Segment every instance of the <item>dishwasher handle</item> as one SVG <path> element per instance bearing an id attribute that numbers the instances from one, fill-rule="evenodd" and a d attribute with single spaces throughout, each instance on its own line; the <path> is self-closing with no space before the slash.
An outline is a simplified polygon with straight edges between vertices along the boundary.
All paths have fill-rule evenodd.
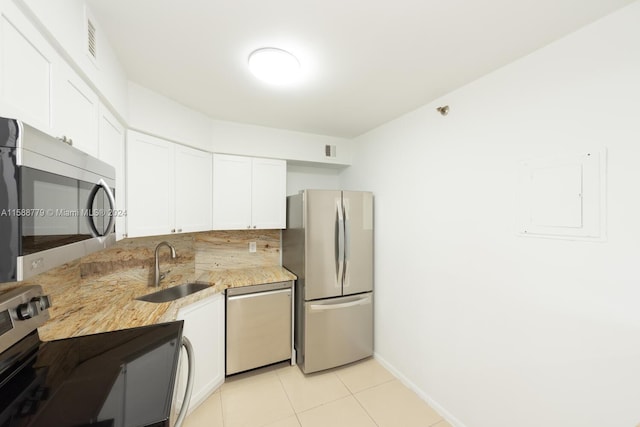
<path id="1" fill-rule="evenodd" d="M 193 348 L 187 337 L 182 337 L 182 345 L 186 351 L 188 362 L 188 371 L 186 388 L 183 403 L 175 423 L 174 427 L 181 427 L 185 418 L 186 417 L 192 393 L 195 373 L 195 360 L 193 352 Z"/>
<path id="2" fill-rule="evenodd" d="M 286 289 L 281 289 L 277 290 L 260 292 L 244 294 L 239 295 L 227 296 L 228 301 L 232 301 L 236 300 L 252 298 L 283 293 L 291 294 L 291 287 Z"/>

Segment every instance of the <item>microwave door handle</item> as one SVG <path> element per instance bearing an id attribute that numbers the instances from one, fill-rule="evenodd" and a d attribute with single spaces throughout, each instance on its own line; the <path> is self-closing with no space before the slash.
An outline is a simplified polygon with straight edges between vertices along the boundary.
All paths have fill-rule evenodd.
<path id="1" fill-rule="evenodd" d="M 115 226 L 115 217 L 116 203 L 114 195 L 110 187 L 104 180 L 100 179 L 99 183 L 101 183 L 107 196 L 109 202 L 110 208 L 109 222 L 106 228 L 105 235 L 110 234 L 113 230 Z"/>
<path id="2" fill-rule="evenodd" d="M 90 193 L 87 203 L 87 209 L 90 213 L 93 208 L 93 202 L 99 189 L 102 188 L 105 192 L 109 201 L 111 213 L 107 227 L 103 234 L 98 231 L 91 215 L 87 218 L 90 230 L 94 238 L 95 237 L 100 237 L 110 234 L 113 228 L 115 221 L 114 213 L 115 205 L 115 198 L 108 184 L 102 179 L 100 179 L 93 188 Z"/>

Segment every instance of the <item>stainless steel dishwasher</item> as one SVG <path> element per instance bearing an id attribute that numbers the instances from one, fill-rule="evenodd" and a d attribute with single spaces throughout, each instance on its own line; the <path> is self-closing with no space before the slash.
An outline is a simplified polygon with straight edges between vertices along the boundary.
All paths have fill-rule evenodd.
<path id="1" fill-rule="evenodd" d="M 227 289 L 226 294 L 226 375 L 229 375 L 289 359 L 292 355 L 292 281 L 281 282 Z"/>

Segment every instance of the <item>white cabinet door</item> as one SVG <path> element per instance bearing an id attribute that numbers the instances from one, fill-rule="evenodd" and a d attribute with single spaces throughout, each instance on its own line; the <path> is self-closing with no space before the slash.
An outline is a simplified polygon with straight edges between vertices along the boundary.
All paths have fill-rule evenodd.
<path id="1" fill-rule="evenodd" d="M 52 102 L 52 82 L 54 78 L 54 64 L 59 60 L 53 49 L 44 38 L 12 2 L 4 0 L 0 2 L 0 112 L 3 116 L 20 119 L 45 132 L 52 132 L 51 114 Z"/>
<path id="2" fill-rule="evenodd" d="M 253 228 L 264 229 L 282 229 L 286 228 L 286 161 L 269 159 L 253 158 L 252 163 L 252 224 Z"/>
<path id="3" fill-rule="evenodd" d="M 175 150 L 175 224 L 176 232 L 192 232 L 210 230 L 212 219 L 211 211 L 212 207 L 212 154 L 184 146 L 176 145 Z"/>
<path id="4" fill-rule="evenodd" d="M 213 229 L 220 230 L 245 229 L 281 229 L 286 227 L 286 162 L 282 160 L 267 159 L 228 155 L 214 154 L 213 205 Z"/>
<path id="5" fill-rule="evenodd" d="M 126 236 L 126 194 L 125 157 L 125 130 L 121 123 L 117 120 L 103 104 L 100 104 L 99 127 L 99 150 L 98 157 L 113 166 L 116 171 L 116 186 L 115 190 L 116 202 L 116 238 L 119 240 Z"/>
<path id="6" fill-rule="evenodd" d="M 67 64 L 59 63 L 56 68 L 58 72 L 54 81 L 53 104 L 52 118 L 54 131 L 58 137 L 65 137 L 73 141 L 72 145 L 94 157 L 98 157 L 98 121 L 99 101 L 97 96 L 89 87 Z"/>
<path id="7" fill-rule="evenodd" d="M 251 177 L 252 159 L 248 157 L 214 154 L 213 169 L 213 229 L 220 230 L 246 229 L 251 227 Z"/>
<path id="8" fill-rule="evenodd" d="M 72 140 L 75 147 L 95 157 L 98 157 L 98 118 L 99 100 L 97 95 L 71 68 L 56 52 L 49 42 L 13 2 L 2 0 L 0 4 L 0 115 L 15 118 L 56 137 L 65 137 Z"/>
<path id="9" fill-rule="evenodd" d="M 195 361 L 195 373 L 193 391 L 189 407 L 189 413 L 198 406 L 224 382 L 225 311 L 225 303 L 223 294 L 217 294 L 196 303 L 183 308 L 178 311 L 177 320 L 184 320 L 183 336 L 187 337 L 191 343 L 194 351 Z M 179 407 L 181 407 L 187 378 L 187 370 L 186 357 L 182 351 L 176 399 Z"/>
<path id="10" fill-rule="evenodd" d="M 127 236 L 134 237 L 211 230 L 212 178 L 212 162 L 210 153 L 184 146 L 134 131 L 129 131 L 127 141 Z"/>
<path id="11" fill-rule="evenodd" d="M 129 237 L 170 234 L 174 223 L 174 180 L 173 157 L 174 149 L 173 144 L 167 141 L 133 131 L 129 131 L 127 139 L 127 214 L 127 233 Z"/>

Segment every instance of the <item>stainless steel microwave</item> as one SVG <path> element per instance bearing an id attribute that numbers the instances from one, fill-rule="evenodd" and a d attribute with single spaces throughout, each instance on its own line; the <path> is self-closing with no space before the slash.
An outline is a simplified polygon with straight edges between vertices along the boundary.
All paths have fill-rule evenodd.
<path id="1" fill-rule="evenodd" d="M 111 246 L 115 241 L 115 170 L 112 166 L 34 128 L 14 119 L 0 118 L 0 252 L 0 283 L 25 279 L 95 251 Z"/>

